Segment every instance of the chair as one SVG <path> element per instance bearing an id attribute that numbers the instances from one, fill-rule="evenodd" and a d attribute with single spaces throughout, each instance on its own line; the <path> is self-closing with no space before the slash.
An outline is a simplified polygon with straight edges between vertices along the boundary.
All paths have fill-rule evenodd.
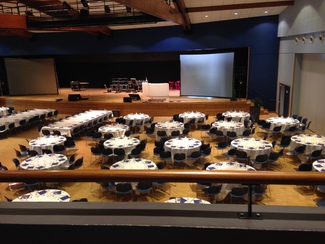
<path id="1" fill-rule="evenodd" d="M 76 155 L 77 154 L 72 154 L 69 158 L 69 165 L 73 163 L 74 163 Z"/>
<path id="2" fill-rule="evenodd" d="M 201 151 L 194 151 L 189 155 L 186 157 L 191 160 L 191 162 L 190 166 L 194 165 L 192 164 L 201 159 Z"/>
<path id="3" fill-rule="evenodd" d="M 178 138 L 180 135 L 180 131 L 176 130 L 174 131 L 172 131 L 171 134 L 171 138 Z"/>
<path id="4" fill-rule="evenodd" d="M 215 133 L 216 138 L 219 142 L 221 139 L 221 141 L 225 139 L 225 138 L 228 136 L 224 134 L 223 131 L 219 130 L 216 130 Z"/>
<path id="5" fill-rule="evenodd" d="M 82 167 L 84 167 L 83 160 L 85 159 L 82 157 L 80 158 L 78 158 L 74 163 L 70 164 L 69 168 L 67 169 L 74 169 L 72 170 L 78 169 Z"/>
<path id="6" fill-rule="evenodd" d="M 29 157 L 28 151 L 27 153 L 23 153 L 19 151 L 16 149 L 14 149 L 16 154 L 16 157 L 20 159 L 24 159 L 28 157 Z"/>
<path id="7" fill-rule="evenodd" d="M 241 163 L 249 164 L 250 160 L 250 159 L 245 151 L 239 150 L 237 149 L 235 153 L 235 160 Z"/>
<path id="8" fill-rule="evenodd" d="M 28 190 L 32 192 L 36 189 L 39 189 L 41 185 L 41 183 L 39 182 L 24 182 L 24 186 L 28 188 Z"/>
<path id="9" fill-rule="evenodd" d="M 269 198 L 271 197 L 266 194 L 266 193 L 268 186 L 267 188 L 267 184 L 260 184 L 256 185 L 253 185 L 252 190 L 253 201 L 255 202 L 259 201 L 260 203 L 263 198 L 263 196 L 265 196 Z"/>
<path id="10" fill-rule="evenodd" d="M 53 130 L 53 135 L 55 135 L 60 136 L 61 134 L 62 133 L 58 130 Z"/>
<path id="11" fill-rule="evenodd" d="M 76 148 L 76 144 L 74 140 L 72 139 L 68 139 L 70 140 L 66 139 L 68 140 L 64 141 L 64 146 L 66 150 L 70 151 L 72 149 Z"/>
<path id="12" fill-rule="evenodd" d="M 202 134 L 203 132 L 207 133 L 211 128 L 211 125 L 209 124 L 202 124 L 201 127 L 201 137 L 202 139 Z"/>
<path id="13" fill-rule="evenodd" d="M 38 155 L 38 152 L 35 150 L 29 150 L 28 153 L 30 157 L 33 157 Z"/>
<path id="14" fill-rule="evenodd" d="M 186 157 L 185 153 L 175 153 L 173 159 L 174 163 L 179 163 L 177 164 L 184 163 L 185 163 L 186 159 Z"/>
<path id="15" fill-rule="evenodd" d="M 273 129 L 271 129 L 270 128 L 269 133 L 272 135 L 270 136 L 281 135 L 282 131 L 281 133 L 281 128 L 283 127 L 280 126 L 277 126 L 273 127 Z"/>
<path id="16" fill-rule="evenodd" d="M 14 164 L 17 170 L 18 169 L 20 168 L 20 162 L 17 158 L 13 158 L 12 161 Z"/>
<path id="17" fill-rule="evenodd" d="M 268 162 L 268 156 L 267 154 L 263 154 L 261 155 L 257 155 L 255 159 L 252 160 L 253 165 L 255 169 L 262 169 L 264 164 L 265 166 Z"/>
<path id="18" fill-rule="evenodd" d="M 307 158 L 307 163 L 314 163 L 312 162 L 318 159 L 322 158 L 322 149 L 318 149 L 320 150 L 315 150 L 311 153 L 309 154 L 305 154 L 305 155 Z"/>
<path id="19" fill-rule="evenodd" d="M 86 198 L 78 198 L 80 199 L 75 199 L 70 202 L 88 202 L 88 199 Z"/>
<path id="20" fill-rule="evenodd" d="M 42 154 L 52 154 L 53 153 L 51 149 L 42 149 Z"/>
<path id="21" fill-rule="evenodd" d="M 120 195 L 121 196 L 131 195 L 132 198 L 133 196 L 133 192 L 132 185 L 129 183 L 117 183 L 115 187 L 116 189 L 116 197 L 118 201 Z"/>
<path id="22" fill-rule="evenodd" d="M 108 140 L 114 137 L 115 136 L 111 133 L 105 133 L 103 137 L 104 137 L 104 139 Z"/>
<path id="23" fill-rule="evenodd" d="M 154 156 L 159 157 L 160 157 L 161 152 L 165 151 L 164 150 L 164 148 L 162 147 L 154 147 L 153 150 L 153 157 L 156 157 Z"/>
<path id="24" fill-rule="evenodd" d="M 18 145 L 20 149 L 21 153 L 28 153 L 28 149 L 29 150 L 25 145 L 19 144 Z"/>
<path id="25" fill-rule="evenodd" d="M 276 145 L 280 147 L 283 148 L 287 148 L 290 144 L 291 140 L 291 136 L 283 135 L 281 139 L 279 144 Z"/>
<path id="26" fill-rule="evenodd" d="M 268 163 L 273 163 L 277 161 L 278 161 L 278 160 L 283 154 L 284 148 L 282 148 L 279 152 L 271 151 L 268 158 Z"/>
<path id="27" fill-rule="evenodd" d="M 102 155 L 102 147 L 98 145 L 96 147 L 92 147 L 90 148 L 91 154 L 91 162 L 93 162 L 92 158 L 95 157 L 95 158 L 97 157 L 101 157 Z"/>
<path id="28" fill-rule="evenodd" d="M 3 165 L 2 165 L 1 161 L 0 164 L 0 171 L 3 170 L 5 171 L 9 169 L 5 166 Z"/>
<path id="29" fill-rule="evenodd" d="M 165 138 L 167 138 L 167 134 L 166 131 L 158 130 L 156 134 L 157 135 L 157 139 L 159 140 Z"/>
<path id="30" fill-rule="evenodd" d="M 230 198 L 230 202 L 231 204 L 233 199 L 238 199 L 238 200 L 242 199 L 247 196 L 248 191 L 248 187 L 236 187 L 232 188 L 232 189 L 229 194 Z"/>
<path id="31" fill-rule="evenodd" d="M 142 152 L 141 148 L 137 148 L 137 147 L 133 149 L 132 149 L 129 155 L 130 158 L 140 158 Z"/>
<path id="32" fill-rule="evenodd" d="M 126 154 L 125 150 L 122 148 L 116 148 L 113 150 L 114 158 L 114 162 L 117 161 L 123 160 L 125 158 Z"/>
<path id="33" fill-rule="evenodd" d="M 299 116 L 296 118 L 301 124 L 301 122 L 303 118 L 303 116 Z"/>
<path id="34" fill-rule="evenodd" d="M 236 155 L 236 150 L 238 149 L 234 148 L 229 149 L 227 152 L 226 152 L 222 154 L 223 156 L 229 158 L 234 159 L 234 158 Z"/>
<path id="35" fill-rule="evenodd" d="M 161 151 L 159 156 L 161 160 L 162 160 L 166 162 L 169 160 L 171 160 L 171 152 L 169 151 L 163 151 L 165 150 Z"/>
<path id="36" fill-rule="evenodd" d="M 220 195 L 222 185 L 221 184 L 219 185 L 215 185 L 209 186 L 205 188 L 202 189 L 203 193 L 209 197 L 210 197 L 210 200 L 208 200 L 212 203 L 215 199 L 216 201 L 216 197 L 219 193 Z"/>
<path id="37" fill-rule="evenodd" d="M 283 131 L 283 134 L 287 136 L 291 136 L 297 133 L 296 129 L 297 131 L 297 127 L 298 126 L 294 125 L 292 126 L 291 126 L 287 129 Z"/>
<path id="38" fill-rule="evenodd" d="M 312 164 L 308 163 L 304 163 L 300 164 L 297 168 L 294 168 L 295 171 L 312 171 L 313 167 Z"/>
<path id="39" fill-rule="evenodd" d="M 153 139 L 155 134 L 154 130 L 155 129 L 151 127 L 147 127 L 145 130 L 145 135 L 148 137 Z"/>
<path id="40" fill-rule="evenodd" d="M 204 150 L 201 150 L 201 157 L 206 157 L 211 156 L 212 148 L 213 147 L 207 147 L 209 148 L 205 148 Z"/>
<path id="41" fill-rule="evenodd" d="M 54 145 L 53 148 L 53 153 L 58 154 L 64 154 L 66 151 L 66 149 L 64 145 L 62 144 L 58 144 L 60 145 Z"/>
<path id="42" fill-rule="evenodd" d="M 245 129 L 242 134 L 241 137 L 245 138 L 250 137 L 251 133 L 252 133 L 251 129 Z"/>
<path id="43" fill-rule="evenodd" d="M 95 143 L 98 143 L 102 138 L 102 134 L 103 133 L 94 131 L 91 138 Z"/>
<path id="44" fill-rule="evenodd" d="M 306 147 L 306 145 L 302 145 L 298 146 L 294 149 L 289 152 L 293 155 L 291 156 L 296 156 L 298 157 L 299 155 L 303 155 L 305 151 Z"/>
<path id="45" fill-rule="evenodd" d="M 8 131 L 8 130 L 5 125 L 1 125 L 0 128 L 0 136 L 7 137 L 8 137 L 9 132 Z"/>
<path id="46" fill-rule="evenodd" d="M 218 142 L 219 143 L 215 146 L 213 147 L 217 149 L 217 150 L 221 150 L 221 152 L 222 154 L 224 149 L 225 150 L 229 145 L 229 143 L 225 141 L 222 141 Z"/>
<path id="47" fill-rule="evenodd" d="M 104 148 L 104 150 L 103 148 L 101 152 L 102 158 L 102 164 L 104 164 L 110 162 L 110 160 L 114 157 L 113 154 L 113 149 L 109 148 Z"/>
<path id="48" fill-rule="evenodd" d="M 237 133 L 234 131 L 227 131 L 226 137 L 231 141 L 237 138 Z"/>
<path id="49" fill-rule="evenodd" d="M 151 196 L 151 195 L 153 188 L 152 182 L 138 182 L 138 184 L 136 186 L 136 190 L 135 192 L 137 196 L 137 200 L 138 200 L 140 196 L 144 195 L 144 194 L 150 197 L 150 198 L 153 203 L 153 200 Z"/>
<path id="50" fill-rule="evenodd" d="M 298 118 L 298 114 L 294 114 L 293 113 L 292 118 L 297 119 Z"/>
<path id="51" fill-rule="evenodd" d="M 45 129 L 41 130 L 41 131 L 44 136 L 52 135 L 51 134 L 51 132 L 49 130 Z"/>
<path id="52" fill-rule="evenodd" d="M 190 129 L 188 128 L 184 128 L 182 134 L 181 132 L 180 137 L 184 137 L 183 138 L 188 136 L 190 133 Z"/>

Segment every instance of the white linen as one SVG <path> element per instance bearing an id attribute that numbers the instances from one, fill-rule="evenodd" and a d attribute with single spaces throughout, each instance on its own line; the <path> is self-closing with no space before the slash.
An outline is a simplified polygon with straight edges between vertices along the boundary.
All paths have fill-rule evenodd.
<path id="1" fill-rule="evenodd" d="M 250 114 L 247 112 L 243 111 L 229 110 L 231 111 L 227 111 L 221 114 L 226 118 L 224 119 L 231 118 L 233 118 L 231 119 L 238 122 L 239 121 L 244 122 L 245 120 L 249 120 Z"/>
<path id="2" fill-rule="evenodd" d="M 26 170 L 53 170 L 66 169 L 69 167 L 69 163 L 67 158 L 65 155 L 59 154 L 41 154 L 33 157 L 30 157 L 25 160 L 20 164 L 20 168 Z"/>
<path id="3" fill-rule="evenodd" d="M 126 121 L 126 124 L 129 125 L 130 121 L 133 121 L 132 126 L 135 126 L 136 123 L 140 123 L 143 122 L 143 124 L 150 119 L 149 115 L 142 113 L 131 113 L 129 114 L 128 114 L 123 117 Z"/>
<path id="4" fill-rule="evenodd" d="M 185 153 L 187 156 L 191 154 L 192 152 L 200 150 L 201 145 L 202 145 L 201 141 L 193 138 L 189 138 L 185 137 L 186 138 L 176 138 L 167 140 L 164 144 L 164 147 L 165 151 L 170 151 L 171 153 L 172 158 L 172 162 L 174 162 L 173 157 L 174 159 L 174 154 L 179 153 Z"/>
<path id="5" fill-rule="evenodd" d="M 313 169 L 314 171 L 325 172 L 325 159 L 320 159 L 313 162 Z"/>
<path id="6" fill-rule="evenodd" d="M 205 117 L 205 114 L 201 112 L 193 111 L 187 111 L 189 112 L 180 113 L 179 116 L 180 117 L 184 119 L 184 123 L 186 123 L 193 119 L 195 119 L 195 123 L 196 123 L 200 120 L 203 119 L 204 121 Z"/>
<path id="7" fill-rule="evenodd" d="M 298 122 L 300 121 L 291 117 L 272 117 L 265 120 L 271 124 L 270 126 L 270 130 L 274 130 L 272 129 L 276 126 L 281 126 L 281 130 L 283 133 L 283 131 L 288 129 L 293 126 L 298 126 L 300 122 Z"/>
<path id="8" fill-rule="evenodd" d="M 156 170 L 158 169 L 156 164 L 152 161 L 147 159 L 141 158 L 134 158 L 130 159 L 125 159 L 117 162 L 113 164 L 110 168 L 112 170 Z M 132 186 L 133 190 L 134 189 L 136 188 L 137 182 L 130 182 Z"/>
<path id="9" fill-rule="evenodd" d="M 129 129 L 129 126 L 123 124 L 115 123 L 113 124 L 108 124 L 104 126 L 99 127 L 98 130 L 100 132 L 103 134 L 107 134 L 111 133 L 114 137 L 120 137 L 124 136 L 125 132 L 125 131 Z"/>
<path id="10" fill-rule="evenodd" d="M 45 190 L 34 191 L 23 195 L 13 200 L 13 202 L 69 202 L 70 200 L 70 195 L 66 192 L 62 190 L 56 189 L 43 189 Z"/>
<path id="11" fill-rule="evenodd" d="M 269 142 L 265 140 L 254 138 L 244 138 L 240 139 L 236 139 L 231 142 L 231 146 L 232 148 L 236 148 L 239 150 L 245 151 L 250 158 L 254 159 L 259 155 L 265 154 L 269 155 L 272 150 L 272 144 Z"/>
<path id="12" fill-rule="evenodd" d="M 42 149 L 50 149 L 53 153 L 53 149 L 54 145 L 59 145 L 64 144 L 64 141 L 66 141 L 66 137 L 62 136 L 51 135 L 49 136 L 45 136 L 39 137 L 30 141 L 29 144 L 29 148 L 38 152 L 38 154 L 42 154 Z"/>
<path id="13" fill-rule="evenodd" d="M 234 162 L 218 162 L 210 165 L 205 169 L 208 170 L 221 170 L 248 171 L 256 171 L 254 168 L 248 165 L 242 163 Z M 223 183 L 221 189 L 220 195 L 218 196 L 219 198 L 219 200 L 225 199 L 228 193 L 235 187 L 240 187 L 243 185 L 239 184 L 233 184 Z M 219 183 L 215 183 L 213 184 L 219 185 Z"/>
<path id="14" fill-rule="evenodd" d="M 166 131 L 167 136 L 170 136 L 172 131 L 179 131 L 181 135 L 184 129 L 184 123 L 176 121 L 164 121 L 162 122 L 158 122 L 155 126 L 155 135 L 157 139 L 157 131 Z"/>
<path id="15" fill-rule="evenodd" d="M 0 117 L 6 116 L 8 113 L 9 107 L 5 107 L 3 106 L 1 107 L 0 108 Z"/>
<path id="16" fill-rule="evenodd" d="M 195 204 L 211 204 L 210 202 L 202 199 L 190 197 L 177 197 L 170 199 L 164 202 L 167 203 L 178 203 Z"/>
<path id="17" fill-rule="evenodd" d="M 86 126 L 90 123 L 92 123 L 97 120 L 102 119 L 107 116 L 111 116 L 112 112 L 113 111 L 105 110 L 89 110 L 69 117 L 59 121 L 57 121 L 46 126 L 43 126 L 40 132 L 42 136 L 41 131 L 44 129 L 48 130 L 53 133 L 53 130 L 57 130 L 61 132 L 61 135 L 63 135 L 71 137 L 74 129 L 83 125 Z"/>
<path id="18" fill-rule="evenodd" d="M 313 152 L 315 150 L 319 150 L 324 148 L 325 142 L 325 137 L 320 135 L 312 134 L 314 135 L 308 134 L 298 134 L 300 135 L 295 135 L 291 137 L 291 141 L 289 147 L 290 150 L 292 150 L 301 145 L 306 145 L 305 154 L 309 154 Z"/>
<path id="19" fill-rule="evenodd" d="M 227 132 L 230 131 L 235 131 L 237 135 L 242 135 L 243 132 L 245 128 L 244 129 L 244 124 L 240 122 L 234 121 L 218 120 L 220 121 L 213 122 L 211 126 L 215 128 L 217 128 L 217 130 L 221 130 L 226 135 Z"/>
<path id="20" fill-rule="evenodd" d="M 140 140 L 136 138 L 123 136 L 125 137 L 115 137 L 105 141 L 103 145 L 104 145 L 105 148 L 110 148 L 114 150 L 116 148 L 122 148 L 124 149 L 126 154 L 130 154 L 130 153 L 140 142 Z"/>

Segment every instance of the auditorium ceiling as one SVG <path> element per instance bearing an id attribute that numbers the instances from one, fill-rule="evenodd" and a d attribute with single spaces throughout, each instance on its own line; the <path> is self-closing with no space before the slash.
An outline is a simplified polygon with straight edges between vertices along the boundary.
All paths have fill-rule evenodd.
<path id="1" fill-rule="evenodd" d="M 96 36 L 103 35 L 110 36 L 113 31 L 126 29 L 145 28 L 150 28 L 166 26 L 181 26 L 185 32 L 190 32 L 193 24 L 222 21 L 273 15 L 278 15 L 289 6 L 294 5 L 294 1 L 272 0 L 113 0 L 68 0 L 64 1 L 60 0 L 0 0 L 0 36 L 9 35 L 31 38 L 35 34 L 53 32 L 84 32 Z"/>

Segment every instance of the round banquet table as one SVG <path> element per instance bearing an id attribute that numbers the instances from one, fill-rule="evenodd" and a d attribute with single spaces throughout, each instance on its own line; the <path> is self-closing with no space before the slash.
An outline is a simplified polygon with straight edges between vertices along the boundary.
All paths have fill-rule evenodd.
<path id="1" fill-rule="evenodd" d="M 9 108 L 10 107 L 2 107 L 4 106 L 0 107 L 0 117 L 6 116 L 8 114 Z"/>
<path id="2" fill-rule="evenodd" d="M 103 126 L 99 127 L 98 130 L 100 132 L 103 134 L 107 134 L 111 133 L 114 137 L 120 137 L 124 136 L 125 132 L 125 131 L 129 129 L 129 126 L 127 125 L 116 123 L 112 124 L 110 124 Z"/>
<path id="3" fill-rule="evenodd" d="M 225 135 L 228 131 L 235 131 L 237 135 L 242 135 L 242 134 L 245 129 L 244 124 L 240 122 L 234 121 L 221 120 L 214 122 L 211 126 L 215 128 L 217 128 L 217 130 L 221 130 Z"/>
<path id="4" fill-rule="evenodd" d="M 190 197 L 174 197 L 176 198 L 172 198 L 164 202 L 167 203 L 179 203 L 196 204 L 211 204 L 210 202 L 202 199 Z"/>
<path id="5" fill-rule="evenodd" d="M 313 134 L 299 134 L 291 137 L 291 141 L 289 147 L 290 150 L 292 150 L 301 145 L 306 145 L 305 154 L 309 154 L 313 152 L 315 150 L 319 150 L 324 148 L 325 142 L 325 137 L 320 135 Z"/>
<path id="6" fill-rule="evenodd" d="M 42 149 L 50 149 L 53 153 L 53 149 L 54 145 L 57 145 L 64 144 L 64 141 L 66 141 L 66 137 L 64 136 L 59 136 L 52 135 L 48 136 L 42 136 L 32 140 L 29 142 L 29 146 L 30 150 L 34 150 L 38 152 L 38 154 L 42 154 Z"/>
<path id="7" fill-rule="evenodd" d="M 218 163 L 213 163 L 206 168 L 206 170 L 220 170 L 247 171 L 256 171 L 255 168 L 245 164 L 236 162 L 216 162 Z M 218 200 L 223 200 L 232 189 L 232 188 L 241 186 L 241 184 L 233 184 L 223 183 L 221 189 L 221 194 L 220 194 L 217 196 L 221 198 Z M 215 183 L 213 184 L 219 185 L 219 183 Z"/>
<path id="8" fill-rule="evenodd" d="M 251 115 L 247 112 L 242 111 L 230 110 L 232 111 L 227 111 L 221 114 L 225 117 L 225 120 L 227 120 L 227 118 L 232 118 L 232 120 L 237 121 L 244 122 L 245 120 L 249 120 L 250 116 Z"/>
<path id="9" fill-rule="evenodd" d="M 242 138 L 240 139 L 236 139 L 231 142 L 231 147 L 236 149 L 239 150 L 245 151 L 250 158 L 254 159 L 259 155 L 265 154 L 269 155 L 272 150 L 272 144 L 269 142 L 265 140 L 254 138 Z"/>
<path id="10" fill-rule="evenodd" d="M 147 159 L 139 158 L 132 158 L 130 159 L 125 159 L 117 162 L 113 164 L 112 165 L 110 168 L 112 170 L 156 170 L 158 169 L 156 164 L 152 161 Z M 137 182 L 131 182 L 133 189 L 135 189 L 137 184 Z"/>
<path id="11" fill-rule="evenodd" d="M 70 200 L 70 195 L 66 192 L 62 190 L 56 189 L 42 189 L 44 190 L 35 191 L 25 194 L 13 200 L 13 202 L 69 202 Z"/>
<path id="12" fill-rule="evenodd" d="M 173 160 L 175 152 L 176 153 L 184 153 L 188 156 L 189 155 L 193 152 L 195 151 L 199 151 L 202 144 L 201 141 L 193 138 L 189 138 L 185 137 L 186 138 L 176 138 L 167 140 L 164 144 L 164 147 L 165 151 L 170 151 L 171 153 L 172 158 L 172 162 L 174 162 Z"/>
<path id="13" fill-rule="evenodd" d="M 157 131 L 166 131 L 167 136 L 170 136 L 172 131 L 179 131 L 180 133 L 180 135 L 183 131 L 184 127 L 184 123 L 176 121 L 166 121 L 162 122 L 157 122 L 157 124 L 155 126 L 155 134 L 157 137 Z"/>
<path id="14" fill-rule="evenodd" d="M 65 155 L 59 154 L 40 154 L 33 157 L 30 157 L 21 162 L 20 167 L 21 169 L 28 170 L 45 170 L 45 169 L 49 170 L 53 170 L 66 169 L 69 167 L 69 163 L 67 158 Z"/>
<path id="15" fill-rule="evenodd" d="M 270 117 L 265 121 L 270 123 L 270 130 L 274 130 L 272 129 L 276 126 L 281 126 L 281 130 L 283 133 L 283 131 L 288 129 L 293 126 L 298 126 L 300 124 L 299 120 L 295 119 L 291 117 Z"/>
<path id="16" fill-rule="evenodd" d="M 104 145 L 104 148 L 110 148 L 114 150 L 116 148 L 122 148 L 124 149 L 126 154 L 130 154 L 130 153 L 140 142 L 140 140 L 136 138 L 124 136 L 122 137 L 115 137 L 105 141 L 103 145 Z"/>
<path id="17" fill-rule="evenodd" d="M 135 126 L 136 124 L 143 123 L 143 124 L 149 120 L 150 118 L 150 116 L 146 114 L 142 113 L 132 113 L 125 115 L 123 118 L 126 120 L 126 124 L 129 125 L 130 121 L 133 121 L 132 126 Z"/>
<path id="18" fill-rule="evenodd" d="M 325 159 L 321 159 L 314 161 L 312 165 L 313 165 L 313 169 L 314 171 L 325 172 Z"/>
<path id="19" fill-rule="evenodd" d="M 181 113 L 180 112 L 179 117 L 183 118 L 184 122 L 185 123 L 189 122 L 193 119 L 195 119 L 195 123 L 196 123 L 200 120 L 205 119 L 205 114 L 201 112 L 195 112 L 191 111 L 193 112 L 187 112 Z"/>

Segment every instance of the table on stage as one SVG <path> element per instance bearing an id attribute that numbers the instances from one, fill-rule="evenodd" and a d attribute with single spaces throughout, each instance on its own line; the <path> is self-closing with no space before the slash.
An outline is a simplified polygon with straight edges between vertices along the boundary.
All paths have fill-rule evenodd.
<path id="1" fill-rule="evenodd" d="M 172 198 L 164 202 L 167 203 L 177 203 L 194 204 L 211 204 L 210 202 L 202 199 L 190 197 L 174 197 L 176 198 Z"/>
<path id="2" fill-rule="evenodd" d="M 114 124 L 109 124 L 99 127 L 98 130 L 100 132 L 103 134 L 107 134 L 111 133 L 114 137 L 123 137 L 125 133 L 129 128 L 129 126 L 127 125 L 116 123 L 112 123 Z"/>
<path id="3" fill-rule="evenodd" d="M 239 150 L 245 151 L 250 158 L 250 159 L 254 159 L 259 155 L 265 154 L 269 155 L 272 150 L 272 144 L 269 142 L 265 140 L 254 138 L 242 138 L 240 139 L 236 139 L 231 142 L 231 147 L 236 149 Z"/>
<path id="4" fill-rule="evenodd" d="M 66 140 L 66 138 L 65 136 L 61 136 L 52 135 L 48 136 L 42 136 L 32 140 L 29 142 L 29 146 L 30 150 L 34 150 L 38 152 L 38 154 L 43 154 L 42 149 L 50 149 L 53 153 L 53 147 L 56 145 L 63 145 Z"/>
<path id="5" fill-rule="evenodd" d="M 35 191 L 22 195 L 19 197 L 13 200 L 13 202 L 69 202 L 70 200 L 70 195 L 65 191 L 57 189 L 42 189 L 44 190 Z"/>
<path id="6" fill-rule="evenodd" d="M 114 150 L 114 149 L 119 148 L 123 148 L 125 151 L 126 155 L 130 154 L 130 153 L 140 142 L 140 140 L 136 138 L 123 136 L 124 137 L 114 137 L 110 139 L 105 141 L 103 145 L 104 145 L 104 148 L 110 148 Z"/>
<path id="7" fill-rule="evenodd" d="M 170 161 L 174 162 L 173 158 L 176 153 L 185 153 L 186 156 L 190 155 L 191 153 L 195 151 L 199 151 L 202 144 L 200 140 L 192 138 L 188 138 L 186 137 L 184 138 L 176 138 L 167 140 L 164 145 L 164 149 L 165 151 L 169 151 L 171 152 L 172 160 Z"/>
<path id="8" fill-rule="evenodd" d="M 276 126 L 281 126 L 281 130 L 283 133 L 283 131 L 288 129 L 293 126 L 298 126 L 300 124 L 299 120 L 295 119 L 291 117 L 270 117 L 265 121 L 270 123 L 270 130 L 274 130 L 272 129 Z"/>
<path id="9" fill-rule="evenodd" d="M 309 154 L 313 152 L 315 150 L 319 150 L 324 148 L 325 142 L 325 137 L 320 135 L 314 134 L 298 134 L 300 135 L 295 135 L 291 137 L 291 141 L 289 146 L 289 150 L 293 150 L 294 149 L 298 146 L 302 145 L 306 145 L 306 148 L 304 154 Z"/>
<path id="10" fill-rule="evenodd" d="M 201 112 L 193 111 L 187 111 L 189 112 L 184 112 L 179 114 L 179 117 L 184 119 L 184 123 L 188 123 L 189 122 L 193 119 L 195 119 L 195 123 L 196 123 L 200 120 L 205 119 L 205 114 Z"/>
<path id="11" fill-rule="evenodd" d="M 166 131 L 167 136 L 170 136 L 172 131 L 179 131 L 181 135 L 182 134 L 184 127 L 184 123 L 176 121 L 165 121 L 161 122 L 157 122 L 157 124 L 155 124 L 155 135 L 157 139 L 157 131 Z"/>
<path id="12" fill-rule="evenodd" d="M 222 112 L 222 116 L 226 117 L 225 118 L 226 121 L 228 119 L 226 118 L 231 118 L 231 120 L 236 121 L 244 122 L 245 120 L 249 120 L 250 116 L 251 115 L 247 112 L 243 111 L 229 110 L 231 111 L 227 111 L 223 113 Z"/>
<path id="13" fill-rule="evenodd" d="M 243 123 L 235 121 L 220 120 L 215 122 L 210 125 L 215 128 L 217 128 L 217 130 L 221 130 L 224 134 L 225 135 L 226 135 L 228 131 L 235 131 L 237 135 L 242 135 L 243 131 L 245 130 L 244 125 Z"/>
<path id="14" fill-rule="evenodd" d="M 206 169 L 207 170 L 222 170 L 241 171 L 256 171 L 255 168 L 245 164 L 236 162 L 216 162 L 218 163 L 213 163 L 209 165 Z M 234 184 L 222 183 L 220 194 L 217 196 L 219 201 L 225 199 L 228 193 L 235 187 L 240 187 L 243 185 L 239 184 Z M 221 185 L 218 183 L 212 183 L 215 185 Z"/>
<path id="15" fill-rule="evenodd" d="M 21 162 L 20 167 L 21 169 L 26 170 L 54 170 L 67 169 L 69 166 L 69 162 L 66 156 L 61 154 L 42 154 L 31 157 L 30 157 Z"/>

